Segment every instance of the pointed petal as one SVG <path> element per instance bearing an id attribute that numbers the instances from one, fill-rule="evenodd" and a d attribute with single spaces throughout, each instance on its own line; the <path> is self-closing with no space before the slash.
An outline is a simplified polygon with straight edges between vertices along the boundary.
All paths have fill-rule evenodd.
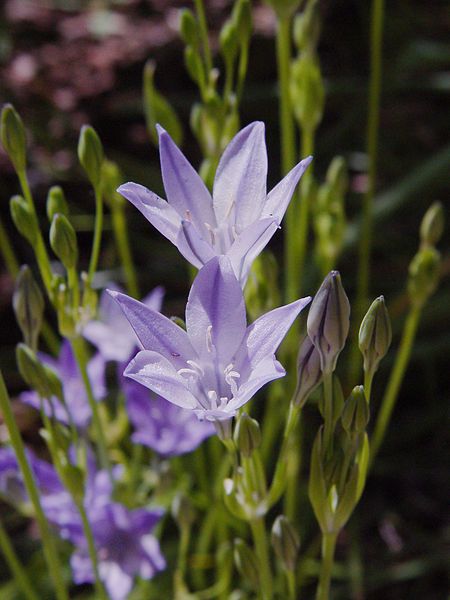
<path id="1" fill-rule="evenodd" d="M 215 177 L 213 193 L 213 201 L 217 222 L 221 223 L 230 219 L 240 232 L 260 215 L 266 195 L 267 155 L 264 134 L 264 124 L 260 122 L 254 122 L 243 129 L 233 138 L 225 150 L 220 160 Z"/>
<path id="2" fill-rule="evenodd" d="M 303 160 L 292 169 L 271 191 L 268 195 L 262 213 L 264 217 L 271 216 L 276 217 L 280 223 L 288 206 L 295 188 L 306 169 L 312 160 L 312 155 Z"/>
<path id="3" fill-rule="evenodd" d="M 221 362 L 228 364 L 242 341 L 246 327 L 246 314 L 242 290 L 237 280 L 230 262 L 226 255 L 214 258 L 203 267 L 195 279 L 190 292 L 186 310 L 186 322 L 188 334 L 191 342 L 199 356 L 209 356 L 215 349 Z"/>
<path id="4" fill-rule="evenodd" d="M 147 350 L 142 350 L 136 356 L 129 364 L 125 370 L 124 375 L 134 380 L 155 392 L 170 402 L 184 408 L 193 408 L 197 407 L 197 401 L 186 386 L 185 380 L 179 374 L 171 362 L 159 353 Z"/>
<path id="5" fill-rule="evenodd" d="M 242 286 L 244 286 L 248 273 L 253 262 L 267 244 L 279 226 L 277 221 L 272 218 L 267 218 L 255 221 L 240 234 L 233 244 L 230 250 L 227 254 L 233 266 L 234 271 Z"/>
<path id="6" fill-rule="evenodd" d="M 216 254 L 214 250 L 209 243 L 206 242 L 196 228 L 191 222 L 184 220 L 182 223 L 182 230 L 180 233 L 178 240 L 178 247 L 186 257 L 187 250 L 195 260 L 197 264 L 194 264 L 193 260 L 189 259 L 191 263 L 200 268 L 215 256 Z M 182 240 L 182 235 L 185 239 Z"/>
<path id="7" fill-rule="evenodd" d="M 130 335 L 124 335 L 123 329 L 120 326 L 115 329 L 112 323 L 108 325 L 99 321 L 90 321 L 85 326 L 83 330 L 83 337 L 96 346 L 99 351 L 106 361 L 125 361 L 129 359 L 133 351 L 136 347 L 137 341 L 130 326 Z M 122 312 L 118 317 L 124 319 Z"/>
<path id="8" fill-rule="evenodd" d="M 237 396 L 230 401 L 227 405 L 227 409 L 232 409 L 236 410 L 242 406 L 252 398 L 260 388 L 269 382 L 282 377 L 287 373 L 279 362 L 275 358 L 273 355 L 263 359 L 252 370 L 248 379 L 244 384 L 239 387 Z"/>
<path id="9" fill-rule="evenodd" d="M 178 232 L 181 227 L 181 218 L 173 208 L 164 200 L 143 186 L 135 183 L 127 183 L 120 186 L 117 191 L 128 200 L 144 215 L 146 219 L 168 239 L 176 245 Z"/>
<path id="10" fill-rule="evenodd" d="M 212 227 L 216 226 L 211 196 L 202 179 L 173 141 L 169 134 L 161 128 L 158 128 L 159 133 L 160 155 L 161 167 L 164 186 L 169 204 L 175 209 L 182 219 L 191 219 L 200 231 L 206 229 L 204 224 L 209 223 Z"/>
<path id="11" fill-rule="evenodd" d="M 180 368 L 185 365 L 186 359 L 192 359 L 195 354 L 188 337 L 185 331 L 168 318 L 158 312 L 153 310 L 142 303 L 126 295 L 113 291 L 108 291 L 111 295 L 119 304 L 134 330 L 143 348 L 157 352 L 172 362 Z"/>
<path id="12" fill-rule="evenodd" d="M 159 312 L 161 309 L 164 296 L 165 292 L 164 288 L 161 286 L 157 286 L 147 295 L 142 299 L 142 303 L 153 310 Z"/>
<path id="13" fill-rule="evenodd" d="M 261 316 L 251 325 L 247 329 L 246 337 L 243 346 L 246 346 L 248 360 L 254 365 L 257 364 L 266 357 L 274 354 L 293 322 L 302 309 L 310 302 L 311 298 L 307 297 L 284 306 L 275 309 Z"/>

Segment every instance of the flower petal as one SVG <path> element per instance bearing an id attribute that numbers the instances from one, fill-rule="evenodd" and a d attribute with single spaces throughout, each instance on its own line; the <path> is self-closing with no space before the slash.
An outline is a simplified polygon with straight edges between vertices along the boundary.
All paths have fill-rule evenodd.
<path id="1" fill-rule="evenodd" d="M 152 290 L 142 299 L 142 303 L 153 310 L 159 312 L 161 309 L 165 292 L 165 289 L 161 286 L 157 286 Z"/>
<path id="2" fill-rule="evenodd" d="M 117 191 L 128 200 L 144 215 L 146 219 L 168 239 L 173 243 L 176 244 L 178 233 L 181 226 L 181 218 L 173 208 L 164 200 L 143 186 L 135 183 L 127 183 L 120 186 Z"/>
<path id="3" fill-rule="evenodd" d="M 174 404 L 183 408 L 197 408 L 197 402 L 195 398 L 187 388 L 185 380 L 180 376 L 175 368 L 170 361 L 159 354 L 159 353 L 147 350 L 142 350 L 136 356 L 129 364 L 125 370 L 124 375 L 140 383 Z"/>
<path id="4" fill-rule="evenodd" d="M 255 218 L 259 217 L 263 208 L 266 195 L 267 161 L 267 155 L 264 134 L 264 123 L 255 121 L 243 129 L 231 140 L 220 159 L 215 178 L 213 192 L 213 200 L 214 210 L 218 224 L 228 220 L 234 222 L 239 232 L 249 225 Z"/>
<path id="5" fill-rule="evenodd" d="M 195 354 L 186 332 L 172 321 L 160 313 L 151 309 L 140 302 L 124 294 L 107 290 L 110 294 L 119 304 L 134 330 L 143 348 L 157 352 L 172 362 L 180 368 L 185 365 L 185 361 L 192 358 Z"/>
<path id="6" fill-rule="evenodd" d="M 196 228 L 191 222 L 184 220 L 182 223 L 182 229 L 178 238 L 178 246 L 180 250 L 187 259 L 198 268 L 200 268 L 215 256 L 216 254 L 211 245 L 204 240 L 199 233 Z M 195 261 L 188 257 L 186 250 L 186 248 Z"/>
<path id="7" fill-rule="evenodd" d="M 246 326 L 246 315 L 243 294 L 239 283 L 236 278 L 230 260 L 225 256 L 219 256 L 212 259 L 201 269 L 194 281 L 190 292 L 186 309 L 186 321 L 187 331 L 191 342 L 199 356 L 209 358 L 215 350 L 221 363 L 228 364 L 238 348 L 245 334 Z"/>
<path id="8" fill-rule="evenodd" d="M 237 396 L 230 401 L 227 405 L 227 410 L 236 410 L 242 406 L 251 399 L 258 390 L 267 383 L 274 380 L 282 377 L 287 373 L 280 363 L 276 360 L 274 355 L 271 356 L 266 357 L 255 366 L 252 370 L 248 379 L 244 384 L 239 387 Z"/>
<path id="9" fill-rule="evenodd" d="M 312 160 L 312 156 L 309 156 L 296 165 L 271 191 L 268 195 L 261 216 L 266 217 L 271 216 L 276 217 L 280 223 L 282 219 L 291 199 L 293 193 L 298 182 L 304 173 L 306 169 Z"/>

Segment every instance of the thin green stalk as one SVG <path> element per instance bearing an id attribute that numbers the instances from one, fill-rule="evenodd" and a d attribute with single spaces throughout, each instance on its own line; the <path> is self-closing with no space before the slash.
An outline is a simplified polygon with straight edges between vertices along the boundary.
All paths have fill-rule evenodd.
<path id="1" fill-rule="evenodd" d="M 236 95 L 238 103 L 241 101 L 245 82 L 247 71 L 248 66 L 249 44 L 247 40 L 241 45 L 241 47 L 238 66 Z"/>
<path id="2" fill-rule="evenodd" d="M 75 319 L 77 319 L 79 307 L 80 299 L 79 289 L 78 274 L 76 269 L 77 268 L 73 267 L 68 270 L 68 282 L 72 297 L 72 306 L 74 313 Z"/>
<path id="3" fill-rule="evenodd" d="M 261 597 L 265 600 L 271 600 L 273 596 L 272 571 L 271 573 L 270 560 L 265 525 L 263 517 L 250 520 L 250 525 L 254 542 L 255 550 L 260 566 L 261 588 Z"/>
<path id="4" fill-rule="evenodd" d="M 40 502 L 39 492 L 35 482 L 33 474 L 27 460 L 25 450 L 21 436 L 13 415 L 8 395 L 3 377 L 0 370 L 0 407 L 4 421 L 7 427 L 12 445 L 19 465 L 21 470 L 26 490 L 34 509 L 36 519 L 42 540 L 44 555 L 54 584 L 56 595 L 58 600 L 70 600 L 62 577 L 62 569 L 54 540 L 51 534 L 49 526 Z"/>
<path id="5" fill-rule="evenodd" d="M 288 596 L 289 600 L 299 600 L 298 598 L 296 582 L 296 575 L 294 571 L 288 570 L 286 572 L 286 576 L 288 588 Z"/>
<path id="6" fill-rule="evenodd" d="M 37 594 L 33 589 L 25 569 L 18 558 L 9 536 L 0 519 L 0 549 L 3 555 L 17 585 L 26 600 L 40 600 Z"/>
<path id="7" fill-rule="evenodd" d="M 209 44 L 207 23 L 206 18 L 204 6 L 202 0 L 194 0 L 195 8 L 197 15 L 202 43 L 205 62 L 206 72 L 207 78 L 209 78 L 209 74 L 212 68 L 212 61 L 211 52 Z"/>
<path id="8" fill-rule="evenodd" d="M 365 372 L 364 375 L 364 391 L 367 402 L 370 404 L 371 394 L 372 385 L 373 379 L 373 374 L 371 373 Z"/>
<path id="9" fill-rule="evenodd" d="M 74 355 L 83 380 L 88 400 L 92 413 L 93 423 L 96 435 L 96 440 L 99 452 L 100 460 L 102 467 L 108 471 L 112 481 L 111 464 L 109 460 L 106 440 L 103 429 L 102 423 L 100 417 L 96 400 L 94 396 L 91 383 L 87 371 L 87 362 L 84 341 L 81 337 L 76 337 L 71 340 L 71 344 Z"/>
<path id="10" fill-rule="evenodd" d="M 333 373 L 323 373 L 324 407 L 324 447 L 326 452 L 331 452 L 332 448 L 333 422 Z"/>
<path id="11" fill-rule="evenodd" d="M 140 293 L 138 283 L 137 276 L 132 257 L 127 227 L 125 218 L 124 205 L 120 204 L 114 204 L 112 208 L 112 222 L 114 234 L 120 259 L 124 272 L 127 291 L 130 295 L 136 298 L 140 298 Z"/>
<path id="12" fill-rule="evenodd" d="M 355 319 L 356 323 L 361 322 L 369 293 L 370 265 L 370 258 L 372 237 L 373 207 L 377 170 L 378 141 L 379 137 L 379 121 L 382 71 L 382 42 L 384 11 L 384 0 L 372 0 L 370 43 L 370 71 L 369 94 L 367 133 L 368 175 L 367 190 L 363 197 L 362 212 L 362 221 L 360 237 Z M 357 375 L 357 361 L 350 360 L 353 378 Z M 355 339 L 353 350 L 353 356 L 357 352 Z"/>
<path id="13" fill-rule="evenodd" d="M 16 257 L 12 246 L 5 228 L 0 218 L 0 253 L 3 257 L 6 267 L 9 273 L 14 276 L 18 273 L 19 269 L 19 264 Z"/>
<path id="14" fill-rule="evenodd" d="M 84 506 L 82 502 L 77 502 L 77 508 L 81 517 L 83 527 L 83 531 L 88 545 L 88 550 L 91 563 L 93 568 L 95 579 L 96 598 L 99 600 L 109 600 L 103 584 L 100 578 L 97 556 L 93 533 Z"/>
<path id="15" fill-rule="evenodd" d="M 329 593 L 332 567 L 333 567 L 335 547 L 336 543 L 337 535 L 336 533 L 324 533 L 322 537 L 322 560 L 318 586 L 316 596 L 316 600 L 329 600 Z"/>
<path id="16" fill-rule="evenodd" d="M 88 283 L 91 284 L 97 268 L 99 256 L 103 225 L 103 205 L 101 192 L 98 186 L 95 190 L 95 199 L 96 211 L 93 242 L 88 273 Z"/>
<path id="17" fill-rule="evenodd" d="M 377 418 L 373 435 L 370 444 L 371 451 L 370 464 L 372 464 L 377 454 L 382 443 L 391 418 L 403 379 L 407 368 L 420 319 L 421 313 L 421 306 L 413 306 L 410 311 L 406 320 L 399 348 L 396 357 L 394 365 L 391 373 Z"/>

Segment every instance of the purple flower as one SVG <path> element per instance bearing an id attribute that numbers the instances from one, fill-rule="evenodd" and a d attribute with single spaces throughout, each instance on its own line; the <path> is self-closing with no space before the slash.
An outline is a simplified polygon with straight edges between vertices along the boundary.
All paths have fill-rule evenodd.
<path id="1" fill-rule="evenodd" d="M 123 362 L 129 360 L 137 345 L 137 340 L 127 320 L 120 309 L 107 293 L 103 292 L 101 296 L 99 310 L 99 320 L 95 320 L 88 323 L 83 330 L 83 336 L 96 347 L 102 356 L 106 361 L 118 361 Z M 161 308 L 164 291 L 162 287 L 158 287 L 153 290 L 144 298 L 142 302 L 154 310 L 158 312 Z"/>
<path id="2" fill-rule="evenodd" d="M 61 380 L 65 403 L 65 407 L 58 398 L 43 401 L 46 414 L 66 424 L 69 422 L 69 413 L 75 425 L 81 429 L 86 428 L 91 418 L 91 411 L 82 378 L 77 365 L 69 342 L 65 340 L 62 344 L 58 360 L 39 352 L 39 357 L 42 362 L 53 369 Z M 94 395 L 97 400 L 104 398 L 107 392 L 105 385 L 105 362 L 101 354 L 96 354 L 88 364 L 87 369 Z M 40 396 L 34 390 L 21 393 L 19 399 L 25 403 L 30 405 L 39 410 L 41 406 Z"/>
<path id="3" fill-rule="evenodd" d="M 147 446 L 164 457 L 180 455 L 195 450 L 204 440 L 215 432 L 214 428 L 211 423 L 199 421 L 191 411 L 175 405 L 150 391 L 141 385 L 124 377 L 122 387 L 127 400 L 127 412 L 131 422 L 135 429 L 132 438 L 133 442 Z"/>
<path id="4" fill-rule="evenodd" d="M 273 310 L 260 317 L 251 325 L 247 327 L 243 294 L 228 257 L 214 257 L 198 274 L 192 286 L 186 309 L 186 331 L 162 315 L 128 296 L 112 291 L 111 295 L 117 300 L 136 333 L 144 349 L 130 362 L 124 374 L 152 390 L 174 404 L 194 411 L 199 418 L 213 421 L 229 419 L 266 383 L 285 375 L 285 370 L 275 358 L 275 352 L 296 316 L 311 301 L 308 297 Z"/>
<path id="5" fill-rule="evenodd" d="M 253 261 L 266 245 L 280 224 L 296 185 L 312 159 L 308 157 L 295 166 L 268 195 L 266 191 L 267 159 L 263 122 L 254 122 L 243 129 L 235 136 L 226 149 L 219 163 L 215 178 L 212 196 L 198 174 L 175 144 L 167 132 L 159 127 L 160 156 L 162 175 L 167 198 L 167 202 L 139 184 L 127 183 L 121 186 L 118 191 L 141 211 L 144 216 L 166 237 L 177 246 L 184 257 L 196 267 L 200 268 L 215 256 L 226 254 L 230 259 L 237 278 L 244 284 Z"/>

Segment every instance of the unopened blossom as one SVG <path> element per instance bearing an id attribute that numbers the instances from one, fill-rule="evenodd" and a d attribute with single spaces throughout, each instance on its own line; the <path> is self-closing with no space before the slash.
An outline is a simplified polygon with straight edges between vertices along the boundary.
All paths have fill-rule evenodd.
<path id="1" fill-rule="evenodd" d="M 129 364 L 124 374 L 152 390 L 170 402 L 184 408 L 193 410 L 199 419 L 215 421 L 228 420 L 265 384 L 285 375 L 285 370 L 275 357 L 275 352 L 297 315 L 311 301 L 308 297 L 273 310 L 260 317 L 248 328 L 243 294 L 229 258 L 222 256 L 214 258 L 200 270 L 191 288 L 186 309 L 186 331 L 167 318 L 126 295 L 115 292 L 110 293 L 119 303 L 132 326 L 143 348 Z"/>
<path id="2" fill-rule="evenodd" d="M 96 347 L 102 356 L 107 361 L 125 361 L 129 360 L 137 345 L 137 340 L 129 323 L 115 301 L 104 291 L 101 295 L 98 312 L 99 316 L 98 320 L 93 320 L 86 324 L 83 330 L 83 336 Z M 161 308 L 164 291 L 162 287 L 156 287 L 142 300 L 143 304 L 158 312 Z M 117 291 L 121 291 L 116 287 Z"/>
<path id="3" fill-rule="evenodd" d="M 123 377 L 122 389 L 126 398 L 128 416 L 134 428 L 132 436 L 132 441 L 149 447 L 162 456 L 166 457 L 179 455 L 193 451 L 208 437 L 214 433 L 214 428 L 211 423 L 204 421 L 199 421 L 190 410 L 182 408 L 171 403 L 132 380 Z"/>
<path id="4" fill-rule="evenodd" d="M 259 255 L 279 226 L 297 184 L 312 159 L 308 157 L 295 166 L 268 194 L 266 189 L 267 171 L 267 156 L 263 122 L 254 122 L 243 129 L 232 139 L 221 157 L 215 177 L 212 196 L 198 174 L 164 129 L 159 128 L 160 155 L 162 175 L 167 201 L 161 198 L 141 185 L 134 183 L 125 183 L 117 190 L 127 199 L 166 237 L 176 246 L 185 258 L 196 267 L 200 268 L 215 256 L 225 255 L 229 257 L 237 278 L 244 284 L 253 260 Z"/>
<path id="5" fill-rule="evenodd" d="M 65 340 L 62 344 L 59 356 L 55 359 L 43 353 L 39 353 L 39 358 L 42 363 L 53 369 L 61 381 L 63 390 L 64 404 L 56 397 L 44 400 L 44 408 L 47 415 L 67 424 L 71 419 L 74 424 L 81 429 L 86 428 L 91 420 L 91 411 L 84 384 L 69 342 Z M 87 370 L 94 396 L 98 400 L 104 398 L 107 392 L 105 384 L 105 360 L 100 354 L 96 354 L 88 363 Z M 41 406 L 41 400 L 38 393 L 34 391 L 25 391 L 19 397 L 21 401 L 39 410 Z"/>

